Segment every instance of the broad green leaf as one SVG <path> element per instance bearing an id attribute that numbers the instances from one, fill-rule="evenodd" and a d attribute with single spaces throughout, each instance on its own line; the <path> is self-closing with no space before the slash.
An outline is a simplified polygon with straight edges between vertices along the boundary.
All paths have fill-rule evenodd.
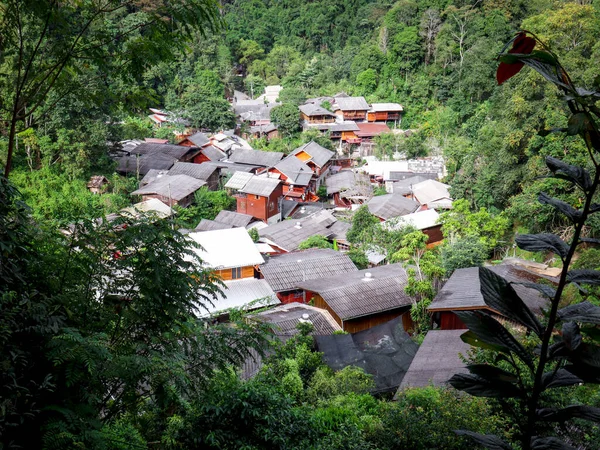
<path id="1" fill-rule="evenodd" d="M 501 347 L 502 351 L 514 353 L 533 371 L 533 363 L 530 355 L 509 331 L 496 320 L 488 315 L 480 312 L 462 311 L 456 311 L 455 313 L 480 340 L 492 345 Z"/>
<path id="2" fill-rule="evenodd" d="M 534 235 L 524 234 L 516 236 L 515 240 L 519 248 L 528 251 L 536 252 L 551 251 L 560 256 L 564 260 L 569 250 L 569 246 L 562 240 L 554 234 L 543 233 Z"/>
<path id="3" fill-rule="evenodd" d="M 582 405 L 571 405 L 562 409 L 550 408 L 545 408 L 537 410 L 537 414 L 542 420 L 549 421 L 562 422 L 574 418 L 582 419 L 596 422 L 600 422 L 600 408 Z"/>
<path id="4" fill-rule="evenodd" d="M 538 336 L 542 336 L 544 329 L 535 316 L 518 295 L 510 283 L 503 278 L 487 268 L 479 267 L 480 289 L 486 305 L 508 318 L 516 321 L 530 330 L 534 331 Z"/>
<path id="5" fill-rule="evenodd" d="M 466 436 L 470 438 L 474 441 L 481 445 L 490 450 L 513 450 L 512 446 L 505 442 L 497 436 L 493 435 L 485 435 L 473 432 L 466 430 L 454 430 L 455 433 L 460 436 Z"/>
<path id="6" fill-rule="evenodd" d="M 518 397 L 522 394 L 519 389 L 515 384 L 495 379 L 488 379 L 472 374 L 455 374 L 450 378 L 449 382 L 454 388 L 468 393 L 471 395 L 479 397 L 504 398 L 511 398 Z"/>

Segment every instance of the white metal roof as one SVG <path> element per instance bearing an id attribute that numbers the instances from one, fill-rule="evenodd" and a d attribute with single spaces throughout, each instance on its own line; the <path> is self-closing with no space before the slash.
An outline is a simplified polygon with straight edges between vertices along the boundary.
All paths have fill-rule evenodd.
<path id="1" fill-rule="evenodd" d="M 198 313 L 202 316 L 206 316 L 213 313 L 233 308 L 244 308 L 248 310 L 256 309 L 268 306 L 280 304 L 280 302 L 276 295 L 269 285 L 264 279 L 247 278 L 243 279 L 224 282 L 223 294 L 213 301 L 214 305 L 205 304 L 205 308 L 201 308 Z"/>
<path id="2" fill-rule="evenodd" d="M 420 230 L 432 227 L 438 223 L 439 215 L 435 209 L 429 209 L 427 210 L 421 211 L 410 214 L 405 215 L 397 218 L 397 223 L 402 224 L 411 225 Z"/>
<path id="3" fill-rule="evenodd" d="M 188 236 L 198 243 L 204 250 L 195 249 L 196 252 L 205 263 L 211 267 L 217 269 L 223 269 L 257 265 L 265 262 L 245 228 L 232 228 L 226 229 L 191 233 Z"/>
<path id="4" fill-rule="evenodd" d="M 450 200 L 451 198 L 448 189 L 451 186 L 434 180 L 426 180 L 412 186 L 413 196 L 423 205 L 442 200 Z"/>
<path id="5" fill-rule="evenodd" d="M 400 112 L 403 111 L 403 106 L 397 103 L 372 103 L 371 106 L 371 110 L 369 111 L 376 112 L 382 112 L 391 111 L 396 112 L 396 111 Z"/>
<path id="6" fill-rule="evenodd" d="M 254 175 L 252 173 L 237 171 L 232 176 L 225 185 L 226 188 L 237 189 L 242 189 Z"/>

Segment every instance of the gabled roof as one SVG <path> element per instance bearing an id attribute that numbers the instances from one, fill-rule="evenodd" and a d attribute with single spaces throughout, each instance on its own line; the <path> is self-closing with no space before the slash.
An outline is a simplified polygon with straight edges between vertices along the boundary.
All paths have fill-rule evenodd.
<path id="1" fill-rule="evenodd" d="M 357 268 L 347 255 L 331 249 L 309 249 L 302 251 L 297 251 L 290 253 L 274 256 L 268 259 L 266 263 L 260 269 L 264 277 L 275 292 L 281 292 L 295 289 L 298 282 L 328 277 L 357 270 Z"/>
<path id="2" fill-rule="evenodd" d="M 408 280 L 406 272 L 401 263 L 389 265 L 380 266 L 354 272 L 349 272 L 342 275 L 297 283 L 298 287 L 319 294 L 342 321 L 412 305 L 414 300 L 403 291 Z"/>
<path id="3" fill-rule="evenodd" d="M 210 231 L 215 230 L 228 229 L 233 228 L 233 226 L 220 222 L 212 220 L 206 219 L 202 219 L 198 225 L 195 229 L 195 231 Z"/>
<path id="4" fill-rule="evenodd" d="M 299 108 L 301 112 L 310 117 L 313 116 L 325 116 L 336 117 L 336 115 L 324 108 L 318 105 L 314 104 L 307 104 L 303 105 L 300 105 Z"/>
<path id="5" fill-rule="evenodd" d="M 118 164 L 117 171 L 121 173 L 134 173 L 138 172 L 142 175 L 147 174 L 149 170 L 153 169 L 160 170 L 167 170 L 171 168 L 175 162 L 182 158 L 190 152 L 198 150 L 176 145 L 151 143 L 136 141 L 128 141 L 123 144 L 122 149 L 115 158 Z"/>
<path id="6" fill-rule="evenodd" d="M 373 189 L 368 176 L 362 173 L 358 173 L 351 170 L 342 170 L 336 174 L 329 176 L 325 181 L 327 188 L 327 194 L 330 195 L 337 193 L 344 193 L 343 197 L 349 197 L 356 196 L 367 197 L 372 193 Z"/>
<path id="7" fill-rule="evenodd" d="M 225 185 L 226 188 L 235 189 L 239 190 L 243 188 L 250 179 L 254 176 L 252 173 L 237 171 L 230 178 Z"/>
<path id="8" fill-rule="evenodd" d="M 249 310 L 257 309 L 279 304 L 281 304 L 265 280 L 250 278 L 234 280 L 224 282 L 223 294 L 217 294 L 217 299 L 213 301 L 214 305 L 205 304 L 206 308 L 199 309 L 199 315 L 204 316 L 221 312 L 233 308 L 243 308 Z"/>
<path id="9" fill-rule="evenodd" d="M 168 174 L 168 170 L 164 170 L 150 169 L 139 182 L 139 186 L 142 187 L 147 185 L 159 178 L 167 174 Z"/>
<path id="10" fill-rule="evenodd" d="M 341 327 L 335 321 L 328 311 L 305 304 L 297 303 L 290 303 L 281 305 L 256 314 L 251 317 L 266 323 L 272 324 L 274 333 L 278 336 L 292 336 L 296 335 L 300 332 L 296 327 L 299 323 L 309 321 L 315 329 L 309 334 L 314 335 L 330 335 L 337 331 L 341 331 Z"/>
<path id="11" fill-rule="evenodd" d="M 131 195 L 160 195 L 177 201 L 181 200 L 199 189 L 207 183 L 205 182 L 186 175 L 164 175 L 145 186 L 131 193 Z"/>
<path id="12" fill-rule="evenodd" d="M 289 179 L 287 183 L 301 186 L 308 186 L 313 176 L 313 172 L 311 168 L 293 155 L 289 155 L 273 167 L 283 174 Z"/>
<path id="13" fill-rule="evenodd" d="M 169 176 L 176 175 L 187 175 L 197 179 L 206 181 L 219 169 L 218 165 L 212 163 L 206 162 L 201 164 L 191 163 L 178 162 L 169 170 L 168 174 Z"/>
<path id="14" fill-rule="evenodd" d="M 279 185 L 281 181 L 277 179 L 265 177 L 254 176 L 250 178 L 243 188 L 242 187 L 239 191 L 243 193 L 256 195 L 264 197 L 269 197 L 273 192 Z"/>
<path id="15" fill-rule="evenodd" d="M 141 155 L 150 154 L 154 154 L 167 155 L 175 159 L 179 159 L 186 155 L 188 152 L 195 151 L 189 147 L 182 146 L 170 144 L 162 144 L 146 142 L 142 142 L 137 146 L 131 149 L 131 154 L 137 154 Z"/>
<path id="16" fill-rule="evenodd" d="M 370 111 L 375 112 L 402 112 L 403 108 L 401 104 L 395 103 L 372 103 L 371 106 Z"/>
<path id="17" fill-rule="evenodd" d="M 249 149 L 239 148 L 232 151 L 231 155 L 228 158 L 229 161 L 242 164 L 250 164 L 256 166 L 271 167 L 277 164 L 285 155 L 280 152 L 272 152 Z"/>
<path id="18" fill-rule="evenodd" d="M 251 223 L 254 219 L 253 216 L 232 211 L 221 210 L 214 220 L 221 223 L 229 225 L 233 227 L 245 227 Z"/>
<path id="19" fill-rule="evenodd" d="M 250 133 L 254 134 L 257 133 L 269 133 L 278 129 L 278 125 L 273 123 L 268 124 L 252 126 L 250 128 Z"/>
<path id="20" fill-rule="evenodd" d="M 97 175 L 91 177 L 86 186 L 86 187 L 91 188 L 99 188 L 101 187 L 105 184 L 109 183 L 109 181 L 105 176 L 101 175 Z"/>
<path id="21" fill-rule="evenodd" d="M 362 110 L 366 111 L 369 110 L 369 106 L 364 97 L 360 96 L 361 97 L 336 97 L 334 101 L 335 101 L 333 108 L 334 110 L 339 109 L 343 111 L 349 111 Z"/>
<path id="22" fill-rule="evenodd" d="M 444 386 L 453 375 L 459 373 L 469 373 L 459 355 L 460 354 L 466 356 L 471 346 L 463 342 L 460 337 L 466 330 L 462 330 L 432 330 L 428 332 L 418 349 L 400 385 L 399 390 L 411 387 L 423 387 L 431 385 L 438 386 Z"/>
<path id="23" fill-rule="evenodd" d="M 456 269 L 444 286 L 438 293 L 428 308 L 429 311 L 447 311 L 488 309 L 480 291 L 479 267 Z M 512 283 L 538 283 L 541 280 L 548 280 L 548 279 L 532 272 L 507 264 L 486 267 Z M 537 314 L 541 313 L 542 308 L 548 306 L 548 300 L 537 290 L 517 284 L 513 284 L 513 288 L 529 308 Z"/>
<path id="24" fill-rule="evenodd" d="M 207 135 L 201 132 L 198 132 L 186 138 L 188 140 L 198 147 L 202 147 L 208 144 L 209 144 L 210 141 Z"/>
<path id="25" fill-rule="evenodd" d="M 142 214 L 147 213 L 156 215 L 159 218 L 166 218 L 171 216 L 176 213 L 167 205 L 158 199 L 152 198 L 145 201 L 137 203 L 129 207 L 123 209 L 116 213 L 111 214 L 107 216 L 107 220 L 111 221 L 116 219 L 117 217 L 122 216 L 137 218 Z"/>
<path id="26" fill-rule="evenodd" d="M 449 185 L 433 180 L 428 180 L 415 184 L 412 188 L 413 195 L 421 204 L 426 205 L 444 200 L 450 200 L 451 198 L 449 191 L 448 192 Z"/>
<path id="27" fill-rule="evenodd" d="M 369 200 L 366 204 L 370 212 L 374 215 L 384 220 L 388 220 L 392 218 L 406 215 L 414 212 L 419 208 L 419 204 L 413 200 L 407 198 L 399 194 L 384 194 L 386 195 L 375 196 Z"/>
<path id="28" fill-rule="evenodd" d="M 358 131 L 359 127 L 357 126 L 356 122 L 352 121 L 343 121 L 345 122 L 336 123 L 331 125 L 330 130 L 330 131 L 334 132 L 351 131 Z"/>
<path id="29" fill-rule="evenodd" d="M 289 252 L 296 250 L 301 243 L 310 237 L 316 235 L 322 235 L 326 237 L 332 234 L 326 227 L 310 217 L 298 220 L 285 220 L 275 224 L 270 225 L 259 230 L 259 235 L 262 241 L 273 244 Z"/>
<path id="30" fill-rule="evenodd" d="M 359 130 L 355 132 L 356 136 L 361 137 L 371 137 L 379 135 L 385 133 L 390 133 L 391 131 L 388 126 L 384 123 L 359 123 L 355 124 L 358 126 Z"/>
<path id="31" fill-rule="evenodd" d="M 301 160 L 305 162 L 311 161 L 319 167 L 323 167 L 335 154 L 335 153 L 325 148 L 313 141 L 310 142 L 294 150 L 291 155 L 297 156 L 303 152 L 310 156 L 311 159 Z"/>
<path id="32" fill-rule="evenodd" d="M 429 177 L 421 175 L 411 176 L 399 181 L 395 181 L 392 188 L 394 193 L 398 193 L 404 195 L 412 193 L 412 187 L 417 184 L 427 180 L 436 178 L 438 174 L 430 174 L 431 176 Z M 390 176 L 393 180 L 395 174 L 400 172 L 390 172 Z"/>
<path id="33" fill-rule="evenodd" d="M 438 222 L 440 215 L 433 209 L 426 210 L 420 211 L 414 213 L 405 215 L 397 218 L 396 224 L 401 225 L 408 225 L 412 226 L 418 230 L 421 230 L 433 227 L 439 225 Z"/>
<path id="34" fill-rule="evenodd" d="M 201 153 L 205 155 L 209 160 L 214 161 L 220 161 L 220 160 L 225 158 L 226 154 L 221 150 L 211 145 L 207 145 L 206 147 L 202 148 Z"/>
<path id="35" fill-rule="evenodd" d="M 246 229 L 242 228 L 232 228 L 227 229 L 190 233 L 188 236 L 201 246 L 203 250 L 194 248 L 194 250 L 207 265 L 215 269 L 225 269 L 237 267 L 252 266 L 264 263 L 264 258 L 260 255 Z"/>

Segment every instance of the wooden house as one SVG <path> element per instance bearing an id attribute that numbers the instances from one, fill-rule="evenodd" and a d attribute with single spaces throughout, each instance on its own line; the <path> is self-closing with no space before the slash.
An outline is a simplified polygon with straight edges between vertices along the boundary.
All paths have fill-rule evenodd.
<path id="1" fill-rule="evenodd" d="M 354 264 L 346 254 L 330 249 L 310 249 L 302 251 L 296 251 L 271 257 L 265 264 L 260 267 L 260 272 L 283 304 L 295 302 L 305 303 L 310 299 L 306 296 L 305 291 L 296 287 L 297 283 L 305 281 L 329 277 L 358 270 Z"/>
<path id="2" fill-rule="evenodd" d="M 250 126 L 249 131 L 249 135 L 253 138 L 257 139 L 261 138 L 265 138 L 269 140 L 279 137 L 278 127 L 279 126 L 273 123 L 269 123 L 264 125 Z"/>
<path id="3" fill-rule="evenodd" d="M 133 174 L 146 175 L 150 169 L 161 170 L 169 170 L 177 161 L 186 162 L 192 161 L 196 155 L 200 152 L 200 148 L 183 146 L 168 144 L 160 144 L 136 141 L 128 143 L 118 150 L 113 153 L 113 157 L 118 165 L 116 171 L 122 174 Z"/>
<path id="4" fill-rule="evenodd" d="M 254 309 L 280 303 L 266 281 L 258 278 L 258 267 L 265 262 L 245 228 L 230 228 L 217 230 L 191 233 L 187 236 L 195 241 L 201 248 L 193 247 L 192 251 L 196 253 L 207 267 L 212 268 L 224 282 L 223 295 L 218 294 L 212 305 L 203 304 L 210 314 L 217 315 L 222 314 L 224 310 L 244 307 Z M 207 311 L 199 310 L 200 315 L 206 315 Z"/>
<path id="5" fill-rule="evenodd" d="M 101 175 L 92 176 L 88 182 L 86 186 L 91 193 L 96 194 L 100 194 L 104 192 L 108 187 L 109 181 L 106 177 Z"/>
<path id="6" fill-rule="evenodd" d="M 320 279 L 300 282 L 296 285 L 300 289 L 304 289 L 313 302 L 315 306 L 328 310 L 342 329 L 351 333 L 362 331 L 389 321 L 400 316 L 409 310 L 415 299 L 407 295 L 404 290 L 408 280 L 406 272 L 401 264 L 391 264 Z"/>
<path id="7" fill-rule="evenodd" d="M 273 152 L 263 151 L 245 148 L 234 148 L 226 160 L 234 163 L 248 165 L 264 167 L 265 168 L 272 167 L 282 160 L 285 155 L 281 152 Z"/>
<path id="8" fill-rule="evenodd" d="M 208 162 L 200 164 L 177 162 L 173 166 L 166 174 L 170 176 L 179 175 L 186 175 L 205 182 L 207 188 L 212 191 L 217 191 L 220 187 L 220 169 L 218 164 Z"/>
<path id="9" fill-rule="evenodd" d="M 367 141 L 368 142 L 373 140 L 377 136 L 381 134 L 388 133 L 392 133 L 386 123 L 357 123 L 359 130 L 355 132 L 356 137 L 362 140 L 361 142 Z"/>
<path id="10" fill-rule="evenodd" d="M 301 120 L 305 125 L 330 124 L 335 123 L 336 119 L 336 115 L 326 109 L 314 104 L 299 105 Z"/>
<path id="11" fill-rule="evenodd" d="M 360 129 L 354 121 L 346 121 L 331 125 L 330 130 L 330 139 L 339 139 L 343 142 L 351 144 L 359 144 L 361 140 L 357 137 L 356 133 Z"/>
<path id="12" fill-rule="evenodd" d="M 455 270 L 449 279 L 436 296 L 428 308 L 429 312 L 433 314 L 434 321 L 439 325 L 442 330 L 467 329 L 465 325 L 453 312 L 458 311 L 475 311 L 480 310 L 501 317 L 498 313 L 487 306 L 480 291 L 480 268 L 476 267 Z M 548 300 L 537 290 L 518 283 L 538 283 L 542 280 L 553 283 L 555 280 L 509 264 L 500 264 L 502 265 L 486 267 L 490 270 L 510 282 L 517 293 L 527 306 L 536 314 L 542 314 L 542 309 L 548 307 Z"/>
<path id="13" fill-rule="evenodd" d="M 449 185 L 433 180 L 426 180 L 412 185 L 412 190 L 407 196 L 407 197 L 416 199 L 424 208 L 435 209 L 452 209 L 452 199 L 449 192 Z"/>
<path id="14" fill-rule="evenodd" d="M 431 209 L 427 210 L 420 210 L 410 214 L 404 215 L 395 219 L 391 222 L 386 222 L 391 227 L 409 225 L 421 231 L 428 236 L 427 244 L 428 248 L 431 248 L 442 243 L 444 238 L 442 231 L 441 232 L 442 225 L 439 221 L 440 216 L 435 209 Z"/>
<path id="15" fill-rule="evenodd" d="M 197 132 L 187 137 L 182 141 L 178 145 L 189 147 L 196 147 L 201 148 L 206 146 L 210 144 L 210 140 L 206 134 L 202 132 Z"/>
<path id="16" fill-rule="evenodd" d="M 295 157 L 307 165 L 312 171 L 316 190 L 321 185 L 322 181 L 329 172 L 332 159 L 335 153 L 325 148 L 313 141 L 308 142 L 295 150 L 289 155 Z"/>
<path id="17" fill-rule="evenodd" d="M 316 191 L 315 184 L 313 180 L 313 170 L 305 163 L 293 155 L 290 154 L 279 162 L 273 167 L 268 169 L 269 177 L 276 177 L 282 180 L 283 184 L 283 191 L 284 197 L 296 200 L 313 200 L 311 193 Z"/>
<path id="18" fill-rule="evenodd" d="M 279 179 L 253 175 L 243 172 L 236 172 L 225 185 L 226 188 L 234 191 L 237 202 L 237 213 L 248 215 L 267 223 L 279 221 L 281 217 L 280 210 L 280 200 L 283 195 L 283 187 Z"/>
<path id="19" fill-rule="evenodd" d="M 348 120 L 355 121 L 364 121 L 367 117 L 367 112 L 370 108 L 364 97 L 336 97 L 332 106 L 332 108 L 335 114 L 344 121 Z"/>
<path id="20" fill-rule="evenodd" d="M 325 183 L 327 187 L 327 195 L 333 197 L 334 204 L 339 207 L 344 207 L 348 208 L 355 204 L 363 204 L 372 196 L 373 188 L 367 175 L 363 173 L 355 172 L 351 170 L 343 170 L 325 179 Z"/>
<path id="21" fill-rule="evenodd" d="M 367 113 L 367 122 L 377 122 L 400 121 L 403 110 L 402 104 L 394 103 L 372 103 L 371 107 Z"/>
<path id="22" fill-rule="evenodd" d="M 386 195 L 374 196 L 366 203 L 370 213 L 376 216 L 381 222 L 402 216 L 413 213 L 419 208 L 419 204 L 413 200 L 405 197 L 400 194 L 384 194 Z"/>
<path id="23" fill-rule="evenodd" d="M 163 175 L 145 186 L 131 193 L 131 195 L 141 195 L 143 201 L 155 198 L 170 206 L 178 205 L 182 207 L 188 207 L 194 200 L 194 193 L 207 182 L 186 175 Z"/>
<path id="24" fill-rule="evenodd" d="M 328 227 L 332 225 L 319 220 L 313 217 L 307 217 L 302 219 L 286 220 L 258 229 L 259 236 L 259 240 L 270 245 L 280 253 L 290 252 L 298 250 L 299 245 L 311 236 L 320 235 L 329 238 L 335 233 Z"/>

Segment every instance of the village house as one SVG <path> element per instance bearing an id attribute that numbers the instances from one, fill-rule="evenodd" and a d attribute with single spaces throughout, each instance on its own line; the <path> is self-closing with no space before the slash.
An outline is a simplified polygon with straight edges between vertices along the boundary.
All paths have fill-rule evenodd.
<path id="1" fill-rule="evenodd" d="M 335 97 L 332 107 L 334 112 L 341 120 L 364 121 L 367 117 L 367 112 L 370 108 L 364 97 Z"/>
<path id="2" fill-rule="evenodd" d="M 214 220 L 217 222 L 230 225 L 232 227 L 241 227 L 248 228 L 249 225 L 256 220 L 252 215 L 244 214 L 237 212 L 225 210 L 221 210 Z"/>
<path id="3" fill-rule="evenodd" d="M 348 256 L 343 253 L 330 249 L 309 249 L 270 257 L 265 264 L 260 267 L 260 272 L 283 304 L 294 302 L 306 303 L 310 298 L 306 298 L 306 292 L 296 287 L 299 282 L 329 277 L 358 270 Z"/>
<path id="4" fill-rule="evenodd" d="M 412 185 L 412 192 L 406 195 L 408 198 L 412 198 L 420 203 L 422 209 L 452 209 L 452 200 L 449 191 L 450 186 L 435 180 L 427 180 L 416 184 Z"/>
<path id="5" fill-rule="evenodd" d="M 390 121 L 397 122 L 401 121 L 401 117 L 403 110 L 402 104 L 394 103 L 372 103 L 370 108 L 367 114 L 367 122 L 386 122 Z"/>
<path id="6" fill-rule="evenodd" d="M 357 137 L 356 132 L 360 130 L 355 121 L 346 121 L 344 122 L 339 122 L 334 124 L 329 128 L 330 132 L 330 139 L 340 139 L 341 142 L 345 142 L 349 144 L 358 144 L 362 141 Z"/>
<path id="7" fill-rule="evenodd" d="M 146 185 L 131 193 L 131 195 L 140 195 L 144 201 L 154 198 L 159 200 L 171 207 L 175 205 L 186 207 L 193 203 L 194 199 L 194 193 L 207 183 L 187 175 L 163 175 Z"/>
<path id="8" fill-rule="evenodd" d="M 411 172 L 392 172 L 390 174 L 391 180 L 385 182 L 386 191 L 391 194 L 392 193 L 407 195 L 411 195 L 413 186 L 421 182 L 431 179 L 436 179 L 438 175 L 433 173 L 427 174 L 415 174 Z M 394 178 L 399 178 L 399 181 L 393 181 Z"/>
<path id="9" fill-rule="evenodd" d="M 313 141 L 311 141 L 294 150 L 290 155 L 295 157 L 310 167 L 313 173 L 313 177 L 315 182 L 315 189 L 318 189 L 326 175 L 328 175 L 332 159 L 335 153 L 325 148 Z"/>
<path id="10" fill-rule="evenodd" d="M 146 175 L 150 169 L 161 170 L 169 170 L 177 161 L 186 162 L 191 161 L 200 151 L 200 149 L 168 144 L 158 144 L 139 141 L 126 141 L 121 147 L 113 150 L 112 156 L 118 165 L 116 171 L 122 174 L 133 174 Z"/>
<path id="11" fill-rule="evenodd" d="M 314 104 L 299 105 L 300 114 L 304 129 L 309 129 L 316 125 L 327 125 L 322 129 L 327 130 L 328 126 L 336 122 L 336 115 L 322 107 Z"/>
<path id="12" fill-rule="evenodd" d="M 255 139 L 265 138 L 268 141 L 275 138 L 279 138 L 278 125 L 273 123 L 269 123 L 264 125 L 250 126 L 248 134 L 244 135 L 244 137 L 251 137 Z"/>
<path id="13" fill-rule="evenodd" d="M 232 150 L 226 161 L 238 164 L 257 166 L 266 168 L 274 166 L 284 158 L 284 153 L 263 151 L 243 148 L 237 148 Z"/>
<path id="14" fill-rule="evenodd" d="M 384 194 L 386 195 L 374 196 L 366 203 L 370 213 L 377 217 L 382 222 L 398 217 L 413 213 L 418 209 L 420 205 L 412 199 L 407 198 L 400 194 Z"/>
<path id="15" fill-rule="evenodd" d="M 373 192 L 373 188 L 367 175 L 363 173 L 359 173 L 352 170 L 343 170 L 326 178 L 325 182 L 328 196 L 332 196 L 335 205 L 339 207 L 344 207 L 349 208 L 353 205 L 362 204 L 372 197 Z"/>
<path id="16" fill-rule="evenodd" d="M 172 216 L 176 213 L 171 208 L 161 201 L 155 198 L 150 198 L 148 200 L 133 204 L 132 206 L 121 209 L 119 212 L 110 214 L 106 216 L 107 221 L 111 222 L 121 217 L 127 217 L 137 219 L 145 214 L 160 219 L 164 219 Z"/>
<path id="17" fill-rule="evenodd" d="M 444 330 L 466 329 L 465 324 L 453 313 L 457 311 L 483 311 L 499 318 L 499 313 L 493 310 L 486 305 L 480 290 L 480 268 L 476 267 L 455 270 L 444 286 L 438 293 L 428 308 L 429 312 L 433 314 L 433 320 Z M 541 281 L 555 283 L 556 279 L 542 276 L 519 267 L 507 264 L 503 264 L 486 268 L 509 281 L 519 296 L 532 312 L 538 315 L 542 314 L 542 309 L 547 307 L 548 303 L 547 298 L 537 290 L 518 283 L 537 283 Z"/>
<path id="18" fill-rule="evenodd" d="M 415 300 L 404 292 L 408 278 L 402 263 L 388 265 L 381 266 L 321 279 L 299 282 L 296 287 L 304 290 L 315 306 L 328 310 L 343 330 L 352 333 L 368 329 L 386 322 L 402 315 L 410 309 Z M 403 328 L 408 329 L 412 327 L 409 315 Z"/>
<path id="19" fill-rule="evenodd" d="M 189 147 L 195 147 L 202 148 L 210 144 L 210 139 L 205 133 L 201 132 L 197 132 L 186 137 L 177 144 L 179 145 Z"/>
<path id="20" fill-rule="evenodd" d="M 466 366 L 460 356 L 467 356 L 471 346 L 461 340 L 460 336 L 466 331 L 462 330 L 430 330 L 419 347 L 400 384 L 397 395 L 404 389 L 414 387 L 424 387 L 428 386 L 445 387 L 452 376 L 459 373 L 468 373 Z"/>
<path id="21" fill-rule="evenodd" d="M 191 233 L 187 235 L 201 247 L 192 249 L 202 260 L 206 266 L 214 269 L 216 273 L 224 282 L 223 294 L 218 294 L 212 305 L 205 302 L 205 310 L 197 311 L 201 315 L 219 315 L 231 308 L 240 308 L 255 309 L 280 303 L 266 281 L 258 278 L 258 267 L 265 262 L 245 228 L 231 228 L 226 229 Z"/>
<path id="22" fill-rule="evenodd" d="M 331 224 L 321 222 L 316 217 L 307 217 L 303 219 L 293 220 L 286 220 L 258 229 L 259 236 L 259 240 L 270 245 L 280 253 L 291 252 L 297 250 L 299 245 L 311 236 L 320 235 L 329 238 L 335 233 L 328 228 Z"/>
<path id="23" fill-rule="evenodd" d="M 108 187 L 109 181 L 106 177 L 101 175 L 92 176 L 88 182 L 86 186 L 91 193 L 96 194 L 100 194 L 104 192 Z"/>
<path id="24" fill-rule="evenodd" d="M 238 172 L 231 177 L 229 181 L 225 184 L 225 187 L 234 191 L 237 203 L 237 212 L 243 214 L 249 215 L 267 223 L 277 222 L 281 220 L 280 207 L 280 200 L 283 195 L 283 187 L 279 179 L 253 175 L 242 172 Z"/>
<path id="25" fill-rule="evenodd" d="M 227 229 L 235 228 L 228 224 L 223 223 L 208 219 L 201 219 L 201 220 L 194 230 L 198 232 L 205 231 L 209 231 Z"/>
<path id="26" fill-rule="evenodd" d="M 270 85 L 265 87 L 265 92 L 257 97 L 257 100 L 265 103 L 274 103 L 278 101 L 280 93 L 283 89 L 282 85 Z"/>
<path id="27" fill-rule="evenodd" d="M 426 243 L 428 248 L 431 248 L 442 243 L 444 237 L 441 229 L 442 225 L 439 221 L 440 216 L 435 209 L 428 210 L 420 210 L 416 212 L 399 217 L 391 222 L 385 222 L 391 227 L 408 225 L 413 227 L 427 235 L 428 239 Z"/>
<path id="28" fill-rule="evenodd" d="M 217 163 L 208 163 L 198 164 L 177 162 L 166 174 L 170 176 L 179 175 L 185 175 L 204 181 L 208 190 L 215 191 L 220 188 L 220 169 Z"/>
<path id="29" fill-rule="evenodd" d="M 284 196 L 290 199 L 303 200 L 313 200 L 311 193 L 316 190 L 312 182 L 313 178 L 313 171 L 308 165 L 293 155 L 289 155 L 279 162 L 273 167 L 268 170 L 270 177 L 279 177 L 283 183 L 283 192 Z"/>
<path id="30" fill-rule="evenodd" d="M 360 142 L 371 142 L 375 137 L 385 133 L 392 133 L 386 123 L 364 123 L 358 122 L 357 124 L 358 130 L 354 132 L 357 138 L 360 139 Z"/>

